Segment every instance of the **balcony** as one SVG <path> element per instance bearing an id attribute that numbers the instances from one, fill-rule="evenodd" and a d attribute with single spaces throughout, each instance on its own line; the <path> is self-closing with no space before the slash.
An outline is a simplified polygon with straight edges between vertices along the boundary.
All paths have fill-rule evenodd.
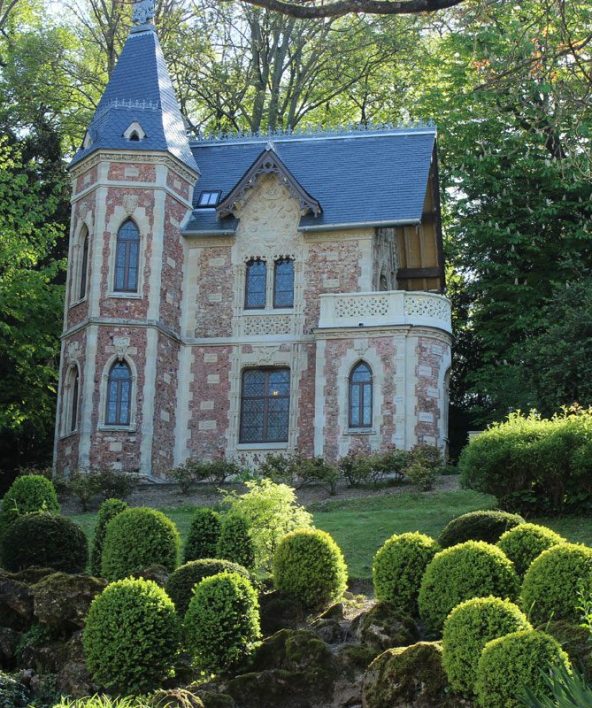
<path id="1" fill-rule="evenodd" d="M 373 292 L 339 293 L 324 294 L 320 296 L 320 310 L 319 329 L 332 328 L 375 327 L 399 325 L 431 327 L 451 333 L 451 302 L 444 296 L 426 292 L 399 291 Z"/>

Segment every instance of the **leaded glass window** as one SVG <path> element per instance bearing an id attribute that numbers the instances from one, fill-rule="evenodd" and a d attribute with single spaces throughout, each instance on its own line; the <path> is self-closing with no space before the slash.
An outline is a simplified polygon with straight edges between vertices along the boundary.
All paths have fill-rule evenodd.
<path id="1" fill-rule="evenodd" d="M 249 369 L 244 371 L 242 379 L 240 437 L 240 443 L 288 442 L 289 401 L 290 395 L 290 371 L 286 368 L 271 368 L 267 369 Z"/>
<path id="2" fill-rule="evenodd" d="M 359 362 L 351 371 L 349 382 L 349 426 L 354 428 L 371 427 L 372 423 L 372 400 L 373 396 L 372 383 L 372 373 L 370 367 L 364 362 Z"/>
<path id="3" fill-rule="evenodd" d="M 294 299 L 294 263 L 292 259 L 286 258 L 275 261 L 274 278 L 274 285 L 273 298 L 274 308 L 292 308 Z"/>
<path id="4" fill-rule="evenodd" d="M 115 283 L 114 290 L 118 292 L 137 292 L 138 288 L 139 255 L 140 241 L 140 236 L 138 228 L 132 220 L 128 220 L 123 223 L 118 232 L 117 239 L 115 266 Z"/>
<path id="5" fill-rule="evenodd" d="M 245 297 L 245 309 L 264 309 L 266 304 L 266 283 L 267 275 L 266 262 L 259 259 L 253 259 L 248 262 L 246 268 Z"/>
<path id="6" fill-rule="evenodd" d="M 82 249 L 80 267 L 79 290 L 78 299 L 84 298 L 86 294 L 88 262 L 89 241 L 88 231 L 85 226 L 82 235 Z"/>
<path id="7" fill-rule="evenodd" d="M 130 424 L 132 379 L 130 367 L 126 362 L 116 362 L 111 368 L 108 379 L 107 394 L 106 417 L 105 421 L 106 425 L 122 426 L 126 426 Z"/>

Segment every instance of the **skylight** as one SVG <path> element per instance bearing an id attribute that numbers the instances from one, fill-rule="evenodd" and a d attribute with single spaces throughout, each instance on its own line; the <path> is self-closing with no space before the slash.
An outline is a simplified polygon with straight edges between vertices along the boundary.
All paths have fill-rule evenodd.
<path id="1" fill-rule="evenodd" d="M 197 206 L 200 208 L 212 208 L 217 206 L 221 194 L 221 190 L 217 190 L 215 191 L 202 191 L 199 197 Z"/>

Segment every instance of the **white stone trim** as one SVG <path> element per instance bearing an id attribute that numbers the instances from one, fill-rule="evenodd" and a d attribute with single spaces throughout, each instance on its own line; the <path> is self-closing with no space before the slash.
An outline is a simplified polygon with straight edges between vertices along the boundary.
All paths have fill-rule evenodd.
<path id="1" fill-rule="evenodd" d="M 91 279 L 89 285 L 89 317 L 98 317 L 100 310 L 101 288 L 102 284 L 101 280 L 104 249 L 104 238 L 97 236 L 97 247 L 92 249 L 92 257 Z M 105 233 L 106 227 L 106 216 L 107 198 L 108 190 L 104 185 L 97 188 L 95 198 L 96 209 L 95 226 L 94 233 L 98 235 Z"/>
<path id="2" fill-rule="evenodd" d="M 83 219 L 81 217 L 75 225 L 74 233 L 68 259 L 68 272 L 69 274 L 66 293 L 67 307 L 71 308 L 86 301 L 87 300 L 90 287 L 90 272 L 92 260 L 92 254 L 91 250 L 93 246 L 91 233 L 92 217 L 88 212 Z M 82 272 L 82 260 L 85 229 L 86 233 L 85 237 L 88 241 L 87 258 L 86 288 L 83 297 L 79 297 L 80 283 Z"/>
<path id="3" fill-rule="evenodd" d="M 325 395 L 324 396 L 325 383 L 324 372 L 326 360 L 326 339 L 321 339 L 316 344 L 315 381 L 314 404 L 315 408 L 314 423 L 314 456 L 324 456 L 324 449 Z"/>
<path id="4" fill-rule="evenodd" d="M 79 467 L 86 470 L 90 465 L 90 453 L 92 429 L 93 405 L 95 401 L 95 378 L 98 334 L 99 328 L 95 325 L 90 325 L 86 332 L 85 363 L 84 369 L 80 417 L 79 462 Z M 100 392 L 99 394 L 99 406 L 101 403 Z"/>
<path id="5" fill-rule="evenodd" d="M 152 467 L 152 454 L 155 404 L 155 390 L 157 370 L 158 350 L 158 342 L 159 334 L 157 330 L 151 328 L 146 330 L 146 340 L 143 396 L 141 441 L 140 448 L 140 473 L 150 475 Z"/>

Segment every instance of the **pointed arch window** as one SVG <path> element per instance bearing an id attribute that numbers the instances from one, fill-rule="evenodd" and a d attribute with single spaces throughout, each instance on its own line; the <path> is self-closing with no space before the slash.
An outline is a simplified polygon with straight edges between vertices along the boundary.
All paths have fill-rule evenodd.
<path id="1" fill-rule="evenodd" d="M 115 362 L 111 368 L 108 376 L 106 409 L 105 424 L 116 426 L 128 426 L 130 423 L 131 414 L 132 377 L 129 365 L 125 362 Z"/>
<path id="2" fill-rule="evenodd" d="M 88 264 L 89 246 L 89 235 L 87 227 L 85 225 L 81 236 L 81 246 L 80 267 L 80 271 L 78 287 L 78 299 L 81 300 L 86 296 Z"/>
<path id="3" fill-rule="evenodd" d="M 361 361 L 351 369 L 349 380 L 349 426 L 353 428 L 370 428 L 372 423 L 373 386 L 372 372 L 368 364 Z"/>
<path id="4" fill-rule="evenodd" d="M 138 288 L 139 255 L 140 241 L 140 236 L 138 228 L 132 220 L 130 218 L 121 225 L 117 235 L 117 239 L 115 265 L 115 277 L 114 290 L 117 292 L 125 292 L 132 293 L 137 292 Z"/>
<path id="5" fill-rule="evenodd" d="M 246 269 L 245 292 L 245 309 L 264 309 L 266 305 L 266 293 L 267 271 L 266 262 L 260 259 L 253 259 L 247 262 Z"/>
<path id="6" fill-rule="evenodd" d="M 79 396 L 79 370 L 77 365 L 73 364 L 70 368 L 67 373 L 65 389 L 63 401 L 63 434 L 68 435 L 76 431 L 78 424 Z"/>
<path id="7" fill-rule="evenodd" d="M 73 432 L 77 429 L 78 417 L 79 395 L 79 374 L 78 367 L 75 366 L 72 373 L 72 384 L 71 399 L 70 403 L 71 405 L 69 427 L 69 432 Z"/>
<path id="8" fill-rule="evenodd" d="M 274 279 L 273 302 L 274 308 L 292 308 L 294 301 L 294 261 L 290 258 L 282 258 L 275 261 L 274 268 Z"/>

